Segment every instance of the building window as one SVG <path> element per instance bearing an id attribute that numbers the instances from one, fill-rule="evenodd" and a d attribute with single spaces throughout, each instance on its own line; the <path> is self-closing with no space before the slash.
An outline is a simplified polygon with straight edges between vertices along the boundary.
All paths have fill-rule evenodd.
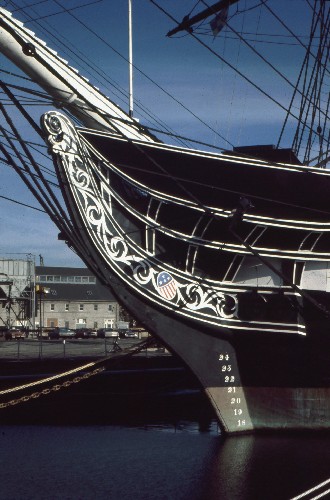
<path id="1" fill-rule="evenodd" d="M 69 321 L 65 321 L 65 328 L 69 328 Z"/>
<path id="2" fill-rule="evenodd" d="M 69 311 L 69 305 L 67 302 L 65 305 L 65 311 Z"/>
<path id="3" fill-rule="evenodd" d="M 53 311 L 55 310 L 55 304 L 50 304 L 50 310 Z"/>
<path id="4" fill-rule="evenodd" d="M 79 310 L 82 311 L 84 310 L 84 304 L 80 304 L 79 306 Z"/>
<path id="5" fill-rule="evenodd" d="M 94 304 L 94 310 L 97 311 L 98 309 L 98 304 Z"/>
<path id="6" fill-rule="evenodd" d="M 114 309 L 113 310 L 113 305 L 111 304 L 109 304 L 108 309 L 109 311 L 113 311 Z"/>
<path id="7" fill-rule="evenodd" d="M 98 322 L 94 322 L 94 327 L 95 329 L 98 328 Z"/>

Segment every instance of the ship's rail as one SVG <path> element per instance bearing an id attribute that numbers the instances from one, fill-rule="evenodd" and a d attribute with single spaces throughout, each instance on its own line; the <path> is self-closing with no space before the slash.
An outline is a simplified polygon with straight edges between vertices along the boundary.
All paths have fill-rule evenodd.
<path id="1" fill-rule="evenodd" d="M 107 365 L 110 360 L 132 356 L 139 353 L 153 344 L 155 342 L 151 337 L 126 347 L 122 348 L 116 339 L 112 343 L 111 348 L 106 350 L 106 356 L 103 355 L 100 359 L 95 359 L 88 363 L 81 364 L 69 370 L 62 371 L 58 373 L 50 375 L 38 376 L 36 380 L 32 376 L 32 380 L 0 390 L 0 397 L 9 397 L 9 400 L 0 403 L 0 409 L 8 408 L 44 396 L 48 395 L 71 386 L 89 378 L 98 375 L 106 370 Z M 63 345 L 66 346 L 66 341 L 62 341 Z M 39 340 L 39 347 L 42 341 L 43 340 Z M 78 359 L 82 362 L 81 355 Z"/>
<path id="2" fill-rule="evenodd" d="M 34 360 L 41 359 L 46 360 L 75 359 L 79 360 L 90 359 L 101 359 L 109 355 L 114 351 L 115 343 L 115 338 L 95 339 L 68 339 L 52 340 L 27 338 L 26 340 L 18 339 L 0 342 L 0 361 L 25 360 Z M 140 341 L 138 340 L 123 339 L 118 341 L 118 345 L 124 350 L 137 346 Z M 147 344 L 142 350 L 147 356 L 155 352 L 159 352 L 159 348 L 151 346 Z"/>

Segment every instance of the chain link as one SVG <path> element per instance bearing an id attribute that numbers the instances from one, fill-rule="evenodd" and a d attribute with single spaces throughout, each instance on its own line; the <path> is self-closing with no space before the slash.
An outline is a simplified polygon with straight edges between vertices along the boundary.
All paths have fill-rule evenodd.
<path id="1" fill-rule="evenodd" d="M 65 381 L 43 389 L 38 392 L 34 392 L 29 395 L 25 395 L 19 398 L 16 398 L 4 403 L 0 403 L 0 409 L 6 408 L 35 399 L 39 398 L 40 396 L 44 396 L 68 387 L 81 381 L 97 375 L 106 369 L 104 365 L 89 372 L 85 372 L 81 375 L 77 376 L 70 380 Z M 30 384 L 28 384 L 7 390 L 1 391 L 0 394 L 3 394 L 20 390 L 53 380 L 65 376 L 71 375 L 84 368 L 103 363 L 113 357 L 130 356 L 139 352 L 147 347 L 151 344 L 151 339 L 142 342 L 133 348 L 124 349 L 118 355 L 118 352 L 109 352 L 113 355 L 96 362 L 78 368 L 41 381 Z"/>
<path id="2" fill-rule="evenodd" d="M 75 377 L 74 379 L 66 381 L 60 384 L 57 384 L 49 388 L 46 388 L 38 392 L 35 392 L 29 395 L 26 395 L 19 398 L 14 399 L 4 403 L 0 403 L 0 409 L 5 408 L 29 401 L 29 400 L 38 398 L 41 396 L 50 394 L 52 391 L 55 392 L 61 390 L 59 389 L 67 388 L 71 385 L 96 375 L 100 373 L 105 370 L 105 367 L 101 367 L 96 369 L 91 372 L 84 373 L 83 375 Z"/>

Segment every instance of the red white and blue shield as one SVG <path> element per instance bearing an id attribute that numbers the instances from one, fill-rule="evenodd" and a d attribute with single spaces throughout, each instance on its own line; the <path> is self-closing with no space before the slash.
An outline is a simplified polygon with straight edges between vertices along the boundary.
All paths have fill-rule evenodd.
<path id="1" fill-rule="evenodd" d="M 160 295 L 164 298 L 168 300 L 172 300 L 175 296 L 176 295 L 177 287 L 176 282 L 170 274 L 164 271 L 160 273 L 159 273 L 157 277 L 157 288 Z"/>

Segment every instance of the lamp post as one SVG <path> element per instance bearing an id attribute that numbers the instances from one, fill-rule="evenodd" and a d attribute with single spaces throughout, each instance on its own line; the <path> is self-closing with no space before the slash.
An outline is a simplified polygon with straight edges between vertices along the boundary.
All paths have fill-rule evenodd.
<path id="1" fill-rule="evenodd" d="M 39 336 L 40 334 L 39 341 L 39 358 L 43 357 L 42 356 L 42 341 L 43 315 L 43 309 L 44 305 L 43 300 L 45 294 L 49 293 L 50 289 L 42 286 L 40 285 L 36 285 L 36 294 L 38 295 L 39 299 Z"/>

